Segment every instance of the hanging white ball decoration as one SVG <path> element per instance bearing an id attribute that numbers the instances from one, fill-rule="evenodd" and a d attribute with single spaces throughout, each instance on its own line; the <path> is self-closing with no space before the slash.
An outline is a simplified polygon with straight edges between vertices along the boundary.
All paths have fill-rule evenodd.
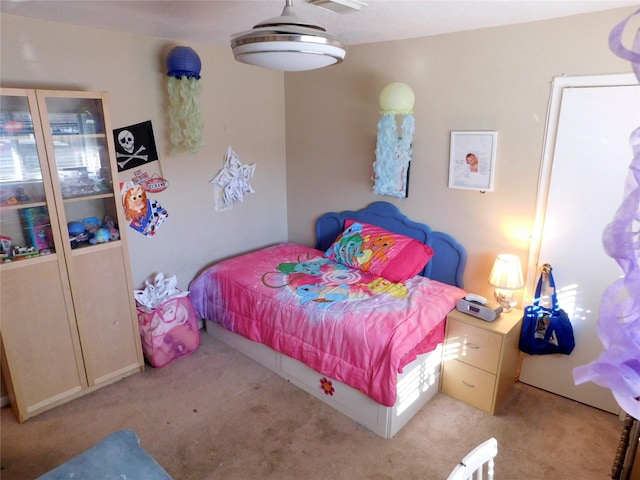
<path id="1" fill-rule="evenodd" d="M 381 113 L 405 115 L 413 113 L 413 109 L 415 101 L 415 95 L 412 89 L 406 83 L 398 82 L 394 82 L 387 85 L 382 91 L 379 98 Z"/>

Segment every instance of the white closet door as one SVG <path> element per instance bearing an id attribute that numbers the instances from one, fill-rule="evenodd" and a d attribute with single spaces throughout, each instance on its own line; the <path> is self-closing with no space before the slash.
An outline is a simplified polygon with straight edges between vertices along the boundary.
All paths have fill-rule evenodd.
<path id="1" fill-rule="evenodd" d="M 633 75 L 587 77 L 561 78 L 554 87 L 545 142 L 548 153 L 543 160 L 537 212 L 539 229 L 532 242 L 527 289 L 530 297 L 544 262 L 552 265 L 560 305 L 571 317 L 577 345 L 571 355 L 524 356 L 520 381 L 616 414 L 620 409 L 610 391 L 591 382 L 575 386 L 572 372 L 575 367 L 586 364 L 598 357 L 603 348 L 596 330 L 601 297 L 605 289 L 623 273 L 617 263 L 605 253 L 602 244 L 602 232 L 611 221 L 623 198 L 624 186 L 633 154 L 629 142 L 630 133 L 640 126 L 640 87 Z M 553 107 L 555 101 L 557 117 Z"/>

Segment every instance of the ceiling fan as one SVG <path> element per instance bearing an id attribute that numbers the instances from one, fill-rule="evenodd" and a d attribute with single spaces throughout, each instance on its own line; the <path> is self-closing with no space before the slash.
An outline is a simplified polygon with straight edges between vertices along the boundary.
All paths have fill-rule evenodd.
<path id="1" fill-rule="evenodd" d="M 343 41 L 336 36 L 327 33 L 324 28 L 298 17 L 293 10 L 293 0 L 285 0 L 285 6 L 280 16 L 267 19 L 257 24 L 250 30 L 231 36 L 231 45 L 234 56 L 237 61 L 265 68 L 283 71 L 303 71 L 316 69 L 340 63 L 345 59 L 346 51 Z M 358 9 L 365 4 L 356 0 L 309 0 L 309 4 L 314 4 L 338 12 L 342 12 Z"/>

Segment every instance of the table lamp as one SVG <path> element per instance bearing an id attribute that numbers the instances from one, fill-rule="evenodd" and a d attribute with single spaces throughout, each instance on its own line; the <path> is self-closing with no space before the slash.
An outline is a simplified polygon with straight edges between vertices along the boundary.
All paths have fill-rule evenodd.
<path id="1" fill-rule="evenodd" d="M 494 294 L 495 299 L 503 308 L 503 312 L 510 312 L 512 305 L 513 291 L 521 289 L 524 285 L 523 273 L 519 258 L 515 255 L 507 254 L 499 254 L 495 261 L 489 277 L 489 283 L 495 287 Z"/>

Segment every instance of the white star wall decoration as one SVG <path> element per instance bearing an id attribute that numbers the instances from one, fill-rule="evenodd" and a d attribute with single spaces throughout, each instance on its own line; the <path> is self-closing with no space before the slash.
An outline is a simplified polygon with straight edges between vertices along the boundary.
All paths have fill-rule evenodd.
<path id="1" fill-rule="evenodd" d="M 255 170 L 255 164 L 247 165 L 241 163 L 238 157 L 229 145 L 225 154 L 223 167 L 210 182 L 214 184 L 215 192 L 215 210 L 222 211 L 232 209 L 234 203 L 243 201 L 244 195 L 255 193 L 249 182 L 253 175 Z"/>

